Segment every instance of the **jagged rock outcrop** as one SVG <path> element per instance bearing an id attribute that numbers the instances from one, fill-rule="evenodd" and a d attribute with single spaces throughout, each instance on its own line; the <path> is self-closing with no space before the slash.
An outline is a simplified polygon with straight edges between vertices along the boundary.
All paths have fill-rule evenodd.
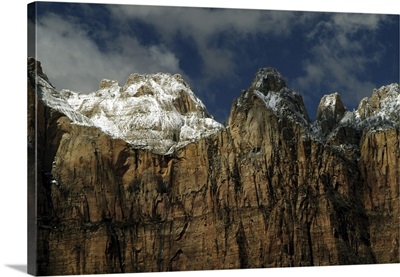
<path id="1" fill-rule="evenodd" d="M 60 91 L 66 106 L 71 107 L 74 111 L 89 119 L 92 126 L 97 127 L 114 138 L 125 140 L 137 148 L 148 149 L 158 154 L 169 154 L 193 141 L 221 130 L 223 126 L 212 118 L 201 101 L 195 95 L 179 74 L 174 75 L 160 73 L 145 75 L 133 74 L 129 76 L 124 86 L 120 87 L 118 82 L 106 79 L 102 80 L 97 91 L 90 94 L 77 93 L 67 90 Z"/>
<path id="2" fill-rule="evenodd" d="M 393 128 L 380 130 L 363 126 L 366 119 L 352 120 L 358 115 L 348 112 L 321 136 L 315 135 L 314 124 L 309 119 L 300 94 L 288 88 L 283 78 L 275 69 L 267 68 L 257 72 L 250 87 L 233 103 L 228 127 L 194 141 L 179 149 L 164 155 L 157 154 L 148 149 L 140 149 L 122 139 L 116 139 L 94 126 L 72 124 L 73 120 L 61 112 L 48 107 L 37 96 L 46 84 L 34 82 L 34 64 L 31 59 L 28 92 L 29 99 L 36 99 L 38 129 L 28 132 L 31 152 L 37 144 L 37 194 L 38 200 L 37 223 L 37 273 L 44 275 L 163 271 L 291 266 L 310 266 L 399 262 L 399 175 L 400 156 L 399 147 L 399 129 Z M 343 137 L 338 135 L 346 126 L 357 134 L 345 146 L 340 147 Z M 125 86 L 135 85 L 145 77 L 132 74 Z M 157 93 L 148 88 L 142 88 L 138 97 Z M 117 84 L 103 81 L 100 89 L 109 89 Z M 178 110 L 187 105 L 183 102 L 176 104 Z M 399 92 L 398 87 L 390 90 L 393 95 Z M 37 140 L 34 144 L 34 131 L 38 133 Z M 352 155 L 348 154 L 351 148 L 357 148 Z M 92 119 L 87 113 L 85 118 Z"/>
<path id="3" fill-rule="evenodd" d="M 338 93 L 334 93 L 327 95 L 323 96 L 320 102 L 318 107 L 316 116 L 319 123 L 321 127 L 323 135 L 326 135 L 331 132 L 337 125 L 343 117 L 347 110 L 344 105 Z"/>

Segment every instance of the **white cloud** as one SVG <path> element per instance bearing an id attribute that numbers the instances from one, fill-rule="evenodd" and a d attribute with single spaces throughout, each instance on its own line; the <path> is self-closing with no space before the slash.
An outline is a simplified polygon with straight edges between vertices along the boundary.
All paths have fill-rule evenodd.
<path id="1" fill-rule="evenodd" d="M 373 63 L 378 63 L 385 46 L 374 40 L 375 32 L 379 31 L 380 26 L 387 18 L 381 15 L 365 14 L 332 14 L 325 20 L 318 23 L 308 34 L 307 40 L 314 45 L 310 48 L 310 57 L 304 61 L 304 74 L 293 81 L 295 89 L 311 91 L 311 89 L 318 90 L 322 87 L 327 88 L 331 88 L 332 91 L 322 91 L 323 94 L 332 92 L 339 89 L 345 102 L 353 104 L 359 102 L 362 98 L 371 94 L 372 90 L 376 85 L 369 81 L 366 81 L 365 74 L 369 66 L 373 66 Z M 370 51 L 375 48 L 375 52 Z M 370 45 L 373 41 L 374 45 Z"/>
<path id="2" fill-rule="evenodd" d="M 332 21 L 333 25 L 341 31 L 347 34 L 354 33 L 362 29 L 366 30 L 373 31 L 377 30 L 382 20 L 382 16 L 377 14 L 353 14 L 339 13 L 335 13 L 332 17 Z"/>
<path id="3" fill-rule="evenodd" d="M 205 79 L 209 79 L 223 77 L 232 77 L 235 71 L 234 54 L 228 49 L 214 44 L 213 39 L 221 33 L 229 34 L 232 41 L 238 41 L 238 39 L 260 34 L 286 36 L 290 35 L 292 28 L 295 24 L 302 24 L 314 15 L 311 13 L 299 13 L 279 11 L 246 10 L 232 9 L 214 9 L 170 7 L 163 7 L 141 6 L 143 7 L 115 5 L 109 7 L 110 11 L 126 26 L 134 19 L 139 19 L 155 27 L 164 41 L 171 43 L 174 38 L 178 34 L 190 39 L 194 42 L 202 59 L 206 74 Z"/>
<path id="4" fill-rule="evenodd" d="M 39 20 L 37 27 L 38 49 L 38 59 L 42 61 L 45 70 L 54 84 L 59 88 L 68 88 L 89 92 L 95 89 L 102 78 L 116 79 L 121 83 L 125 82 L 128 75 L 133 72 L 148 73 L 161 71 L 182 74 L 187 82 L 191 83 L 190 79 L 180 67 L 178 57 L 172 50 L 178 36 L 191 41 L 196 48 L 201 59 L 202 71 L 204 75 L 202 80 L 197 80 L 198 86 L 206 87 L 208 81 L 217 79 L 234 77 L 239 66 L 234 53 L 229 47 L 235 44 L 245 43 L 249 37 L 266 36 L 288 38 L 297 27 L 312 27 L 305 39 L 311 46 L 306 53 L 301 53 L 305 58 L 303 63 L 304 73 L 290 84 L 300 91 L 307 91 L 311 88 L 317 88 L 321 86 L 344 90 L 355 101 L 369 94 L 374 85 L 359 78 L 372 63 L 379 61 L 380 55 L 379 50 L 370 56 L 366 56 L 365 46 L 370 44 L 370 38 L 380 27 L 385 18 L 384 16 L 368 14 L 326 14 L 323 18 L 328 19 L 315 24 L 315 18 L 322 18 L 320 13 L 304 13 L 300 12 L 226 9 L 215 9 L 122 5 L 107 6 L 113 17 L 112 25 L 116 29 L 112 30 L 105 26 L 95 29 L 96 39 L 103 38 L 101 48 L 87 35 L 94 30 L 86 29 L 86 25 L 72 17 L 63 17 L 49 14 Z M 144 45 L 133 35 L 131 25 L 134 20 L 139 20 L 155 28 L 158 36 L 158 44 Z M 218 39 L 222 33 L 228 38 L 219 44 Z M 93 11 L 88 9 L 85 16 L 92 16 Z M 356 37 L 362 32 L 366 32 L 364 37 Z M 378 44 L 374 48 L 385 47 Z"/>
<path id="5" fill-rule="evenodd" d="M 107 52 L 101 51 L 96 43 L 88 37 L 88 33 L 83 25 L 80 25 L 73 17 L 65 18 L 53 14 L 49 14 L 38 21 L 36 27 L 36 58 L 41 61 L 44 69 L 53 84 L 59 89 L 67 88 L 84 92 L 90 92 L 97 89 L 99 82 L 104 78 L 118 80 L 122 85 L 130 74 L 136 72 L 140 73 L 169 72 L 173 73 L 181 72 L 178 59 L 172 52 L 162 45 L 143 46 L 134 38 L 119 35 L 113 40 L 104 42 L 107 47 Z M 34 28 L 33 23 L 30 21 L 30 28 Z"/>

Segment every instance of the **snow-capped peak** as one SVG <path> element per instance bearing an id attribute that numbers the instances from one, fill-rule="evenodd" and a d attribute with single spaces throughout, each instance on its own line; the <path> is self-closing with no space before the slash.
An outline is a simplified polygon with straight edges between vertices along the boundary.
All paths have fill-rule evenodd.
<path id="1" fill-rule="evenodd" d="M 35 80 L 36 84 L 34 86 L 36 87 L 38 96 L 44 103 L 45 105 L 54 109 L 65 115 L 72 121 L 76 124 L 87 126 L 92 126 L 93 124 L 91 120 L 85 116 L 78 112 L 69 105 L 60 94 L 49 81 L 46 75 L 42 71 L 41 64 L 33 58 L 28 58 L 28 75 L 30 80 Z"/>
<path id="2" fill-rule="evenodd" d="M 125 140 L 136 147 L 148 149 L 160 154 L 170 154 L 176 149 L 184 146 L 191 142 L 214 133 L 223 128 L 221 124 L 215 121 L 208 113 L 203 103 L 195 95 L 179 74 L 173 75 L 162 73 L 144 75 L 134 74 L 130 75 L 125 85 L 121 88 L 116 81 L 108 80 L 102 80 L 97 91 L 90 94 L 82 94 L 66 90 L 61 91 L 61 95 L 72 108 L 91 120 L 93 124 L 115 138 L 120 138 Z"/>
<path id="3" fill-rule="evenodd" d="M 42 71 L 40 63 L 32 58 L 28 58 L 28 65 L 29 80 L 36 83 L 32 85 L 37 88 L 38 97 L 42 100 L 45 105 L 64 114 L 71 120 L 73 124 L 97 127 L 112 137 L 125 140 L 136 148 L 148 149 L 155 153 L 162 154 L 169 154 L 182 147 L 203 137 L 208 136 L 220 130 L 224 127 L 210 116 L 201 100 L 194 94 L 178 73 L 174 75 L 162 73 L 144 75 L 134 74 L 130 75 L 124 86 L 120 87 L 117 81 L 104 79 L 100 83 L 98 90 L 89 94 L 85 94 L 67 90 L 58 91 L 52 86 L 47 77 Z"/>
<path id="4" fill-rule="evenodd" d="M 367 98 L 362 99 L 356 112 L 358 117 L 365 119 L 371 117 L 375 117 L 390 118 L 391 120 L 398 121 L 400 120 L 400 89 L 398 84 L 393 83 L 389 85 L 374 89 L 372 96 L 370 98 L 366 97 Z"/>
<path id="5" fill-rule="evenodd" d="M 276 69 L 269 67 L 259 69 L 253 78 L 253 80 L 250 86 L 238 100 L 236 105 L 241 105 L 241 102 L 246 101 L 246 99 L 250 99 L 254 96 L 259 99 L 261 99 L 267 108 L 271 110 L 274 114 L 280 118 L 289 118 L 303 125 L 309 125 L 309 118 L 301 96 L 299 93 L 290 89 L 286 86 L 286 82 L 283 76 Z"/>
<path id="6" fill-rule="evenodd" d="M 393 83 L 389 85 L 383 86 L 377 89 L 374 89 L 371 97 L 366 97 L 361 100 L 357 110 L 351 112 L 346 110 L 339 123 L 334 128 L 351 128 L 360 131 L 366 130 L 373 131 L 389 129 L 400 129 L 400 89 L 398 84 Z"/>
<path id="7" fill-rule="evenodd" d="M 325 135 L 331 132 L 336 126 L 338 122 L 342 119 L 345 114 L 347 110 L 344 105 L 338 92 L 336 92 L 331 94 L 325 95 L 321 98 L 317 111 L 317 123 L 320 125 L 322 133 Z"/>
<path id="8" fill-rule="evenodd" d="M 326 95 L 323 96 L 320 102 L 323 106 L 331 109 L 335 106 L 339 97 L 339 93 L 337 92 L 334 93 Z"/>
<path id="9" fill-rule="evenodd" d="M 325 95 L 321 98 L 317 111 L 317 119 L 320 121 L 325 121 L 329 119 L 334 120 L 332 121 L 338 122 L 343 116 L 346 110 L 338 92 L 333 93 Z"/>
<path id="10" fill-rule="evenodd" d="M 273 91 L 277 92 L 281 90 L 282 88 L 286 87 L 286 83 L 284 77 L 275 68 L 267 67 L 265 68 L 260 68 L 255 75 L 252 82 L 252 87 L 257 90 L 261 92 L 266 92 Z"/>

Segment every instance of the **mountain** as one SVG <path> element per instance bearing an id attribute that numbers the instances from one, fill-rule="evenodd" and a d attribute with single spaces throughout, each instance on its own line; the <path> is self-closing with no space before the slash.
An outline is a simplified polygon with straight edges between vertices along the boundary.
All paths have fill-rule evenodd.
<path id="1" fill-rule="evenodd" d="M 400 174 L 399 85 L 393 84 L 374 90 L 370 98 L 362 100 L 358 109 L 350 112 L 344 106 L 337 92 L 321 99 L 315 122 L 309 119 L 301 95 L 288 87 L 282 75 L 274 68 L 261 68 L 255 75 L 249 87 L 233 101 L 228 126 L 223 128 L 209 116 L 205 108 L 179 76 L 166 74 L 146 75 L 131 75 L 122 89 L 115 81 L 102 80 L 99 90 L 88 95 L 67 91 L 56 92 L 36 60 L 28 59 L 28 162 L 29 191 L 30 219 L 38 224 L 28 249 L 35 259 L 29 263 L 30 272 L 43 275 L 223 269 L 387 263 L 400 263 L 399 235 L 399 192 Z M 161 144 L 154 141 L 155 137 L 160 138 Z"/>
<path id="2" fill-rule="evenodd" d="M 40 97 L 47 106 L 67 115 L 72 122 L 79 125 L 97 127 L 114 138 L 119 138 L 128 142 L 136 148 L 150 149 L 154 152 L 160 154 L 169 154 L 193 141 L 217 132 L 222 129 L 222 125 L 212 119 L 201 100 L 195 95 L 179 74 L 174 75 L 158 73 L 158 74 L 147 75 L 131 74 L 123 88 L 119 86 L 117 81 L 107 80 L 102 80 L 97 91 L 90 94 L 77 93 L 69 90 L 58 92 L 43 79 L 39 77 Z"/>

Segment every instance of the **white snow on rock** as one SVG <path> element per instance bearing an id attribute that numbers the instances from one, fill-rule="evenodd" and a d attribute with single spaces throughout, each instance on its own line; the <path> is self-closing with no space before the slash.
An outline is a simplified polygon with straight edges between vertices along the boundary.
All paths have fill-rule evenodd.
<path id="1" fill-rule="evenodd" d="M 386 85 L 374 90 L 372 96 L 369 98 L 367 97 L 361 100 L 358 109 L 352 112 L 348 112 L 339 124 L 346 125 L 352 124 L 351 125 L 358 129 L 363 129 L 365 128 L 372 131 L 382 130 L 395 128 L 396 129 L 400 129 L 400 88 L 398 83 L 392 83 L 394 84 Z"/>
<path id="2" fill-rule="evenodd" d="M 379 104 L 379 108 L 371 114 L 375 116 L 390 120 L 400 122 L 400 89 L 398 84 L 389 84 L 391 85 L 381 87 L 377 91 L 383 92 L 384 96 L 380 99 Z"/>
<path id="3" fill-rule="evenodd" d="M 242 97 L 237 100 L 237 106 L 241 106 L 244 99 L 248 99 L 254 95 L 262 101 L 268 109 L 272 111 L 278 118 L 287 118 L 305 126 L 309 126 L 310 124 L 307 112 L 300 94 L 293 90 L 288 88 L 283 76 L 274 68 L 268 67 L 264 68 L 260 68 L 256 73 L 253 78 L 251 85 L 248 90 L 242 93 Z"/>
<path id="4" fill-rule="evenodd" d="M 325 95 L 323 96 L 321 100 L 321 103 L 323 103 L 324 107 L 332 110 L 333 113 L 336 105 L 336 102 L 339 96 L 339 93 L 336 92 L 331 94 Z"/>
<path id="5" fill-rule="evenodd" d="M 192 142 L 220 131 L 224 127 L 210 116 L 201 100 L 196 96 L 178 74 L 174 75 L 162 73 L 144 75 L 132 74 L 123 87 L 119 86 L 118 81 L 103 79 L 98 90 L 88 94 L 79 93 L 68 90 L 63 90 L 59 92 L 48 82 L 46 77 L 39 74 L 35 75 L 38 97 L 48 106 L 64 114 L 75 124 L 86 126 L 95 126 L 112 137 L 125 140 L 136 148 L 148 149 L 155 153 L 164 155 L 172 153 L 176 150 Z M 318 120 L 310 122 L 300 94 L 288 88 L 282 76 L 274 69 L 267 68 L 258 71 L 250 88 L 244 92 L 237 102 L 237 106 L 242 106 L 244 101 L 253 95 L 262 100 L 266 107 L 272 111 L 278 118 L 288 118 L 297 124 L 304 126 L 307 134 L 314 140 L 323 141 L 322 129 Z M 400 129 L 400 89 L 398 84 L 391 84 L 374 90 L 372 96 L 361 101 L 358 109 L 352 112 L 346 111 L 335 128 L 349 126 L 360 131 L 366 129 L 372 131 L 384 130 L 390 128 Z M 324 109 L 335 111 L 337 105 L 338 93 L 323 96 L 321 101 Z"/>
<path id="6" fill-rule="evenodd" d="M 266 107 L 267 107 L 272 110 L 275 114 L 278 114 L 279 112 L 279 107 L 283 99 L 280 96 L 279 92 L 275 92 L 271 91 L 266 95 L 262 93 L 259 91 L 255 90 L 254 93 L 256 95 L 261 99 L 262 99 Z"/>
<path id="7" fill-rule="evenodd" d="M 306 132 L 311 139 L 318 141 L 325 141 L 331 132 L 334 133 L 337 128 L 350 127 L 360 131 L 364 130 L 375 131 L 395 128 L 400 130 L 400 89 L 398 84 L 392 84 L 375 89 L 371 97 L 362 99 L 357 110 L 352 112 L 347 111 L 340 99 L 340 95 L 337 92 L 323 96 L 320 102 L 317 114 L 317 120 L 310 122 L 300 94 L 288 88 L 285 83 L 281 74 L 274 69 L 268 68 L 264 68 L 259 70 L 255 76 L 252 84 L 250 88 L 242 93 L 243 97 L 237 101 L 237 106 L 243 105 L 243 99 L 250 99 L 254 95 L 263 101 L 266 107 L 272 111 L 279 118 L 287 118 L 305 127 Z M 326 124 L 329 116 L 338 123 L 333 123 L 332 130 L 325 130 L 321 124 Z M 322 113 L 318 119 L 318 112 Z M 325 136 L 324 133 L 329 132 Z"/>
<path id="8" fill-rule="evenodd" d="M 123 139 L 137 148 L 149 149 L 158 154 L 168 154 L 194 141 L 217 132 L 223 128 L 221 124 L 215 121 L 208 113 L 203 103 L 195 95 L 179 75 L 173 75 L 161 73 L 145 75 L 132 74 L 123 88 L 116 81 L 106 80 L 102 81 L 98 90 L 90 94 L 83 94 L 63 89 L 60 93 L 65 104 L 71 107 L 77 113 L 89 119 L 91 123 L 113 137 Z M 54 103 L 48 103 L 53 107 Z"/>
<path id="9" fill-rule="evenodd" d="M 308 115 L 306 111 L 300 95 L 298 92 L 292 90 L 285 87 L 278 92 L 274 91 L 269 91 L 266 93 L 255 90 L 251 93 L 253 93 L 264 102 L 265 106 L 269 109 L 272 110 L 275 115 L 280 118 L 285 117 L 292 119 L 296 122 L 301 124 L 305 126 L 309 126 L 310 122 L 309 123 Z"/>
<path id="10" fill-rule="evenodd" d="M 45 105 L 54 109 L 67 116 L 70 120 L 76 124 L 86 126 L 93 126 L 93 122 L 87 117 L 83 115 L 70 106 L 60 95 L 54 88 L 54 87 L 39 75 L 36 75 L 36 80 L 39 98 L 43 101 Z"/>

